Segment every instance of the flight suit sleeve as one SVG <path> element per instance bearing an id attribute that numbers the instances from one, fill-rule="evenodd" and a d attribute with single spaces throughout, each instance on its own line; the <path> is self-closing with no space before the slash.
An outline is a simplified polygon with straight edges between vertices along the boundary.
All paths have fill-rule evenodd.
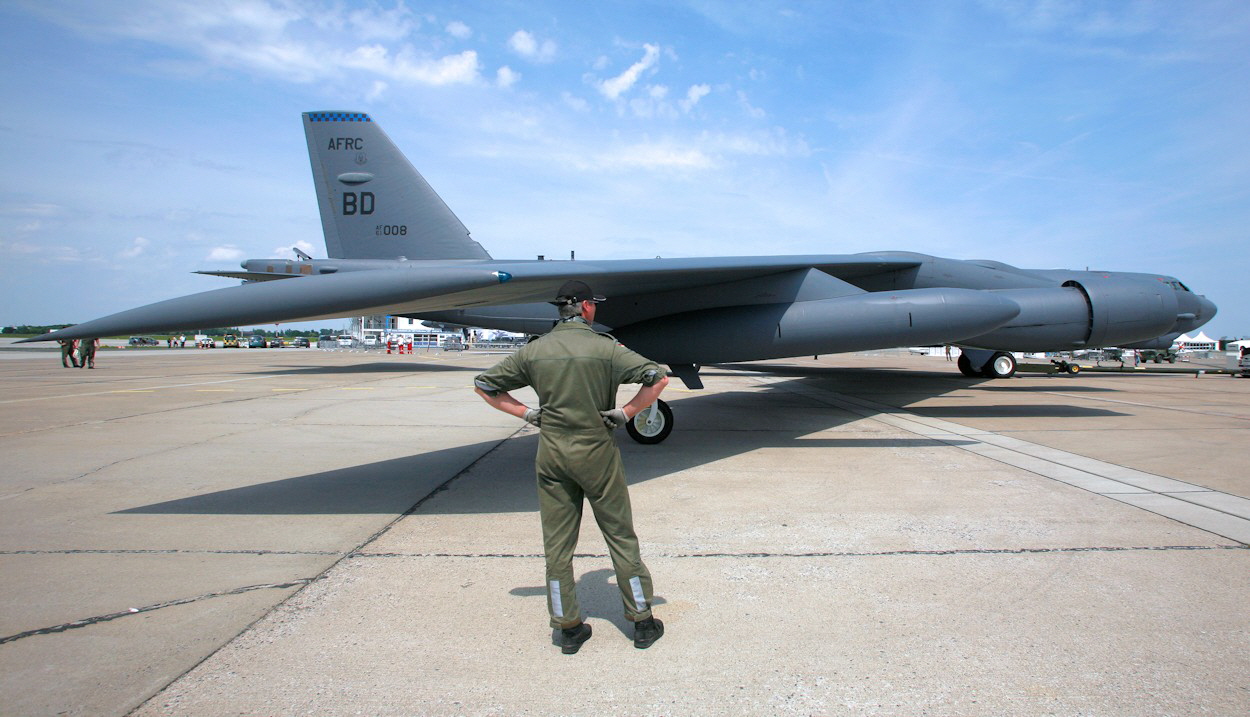
<path id="1" fill-rule="evenodd" d="M 636 383 L 650 386 L 660 381 L 667 374 L 658 364 L 623 346 L 618 344 L 615 348 L 613 359 L 613 367 L 617 378 L 617 382 L 621 384 L 631 384 Z"/>
<path id="2" fill-rule="evenodd" d="M 474 378 L 474 385 L 487 394 L 493 396 L 501 392 L 505 392 L 531 385 L 521 357 L 521 352 L 510 355 L 491 368 Z"/>

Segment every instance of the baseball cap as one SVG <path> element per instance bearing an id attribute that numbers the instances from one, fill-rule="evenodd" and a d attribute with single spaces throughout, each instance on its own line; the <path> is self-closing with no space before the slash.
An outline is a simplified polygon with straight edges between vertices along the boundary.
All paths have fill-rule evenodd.
<path id="1" fill-rule="evenodd" d="M 556 301 L 550 302 L 557 305 L 574 304 L 583 301 L 591 301 L 597 303 L 607 301 L 605 296 L 594 294 L 590 287 L 584 282 L 576 280 L 571 280 L 564 283 L 557 292 Z"/>

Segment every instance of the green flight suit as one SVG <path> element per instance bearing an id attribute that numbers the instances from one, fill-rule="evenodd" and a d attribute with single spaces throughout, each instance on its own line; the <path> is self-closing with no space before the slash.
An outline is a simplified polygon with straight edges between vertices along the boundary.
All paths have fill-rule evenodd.
<path id="1" fill-rule="evenodd" d="M 572 562 L 580 527 L 584 498 L 589 501 L 611 557 L 627 620 L 637 621 L 651 617 L 652 585 L 650 573 L 641 559 L 623 467 L 612 429 L 606 427 L 599 412 L 615 407 L 618 385 L 628 383 L 655 384 L 666 375 L 658 365 L 621 345 L 611 335 L 596 333 L 580 316 L 559 323 L 550 333 L 535 340 L 476 378 L 474 384 L 490 395 L 531 385 L 539 396 L 541 412 L 540 439 L 535 463 L 545 552 L 548 605 L 552 628 L 572 627 L 583 620 L 577 599 Z"/>
<path id="2" fill-rule="evenodd" d="M 96 343 L 99 339 L 80 339 L 78 350 L 80 368 L 94 368 L 94 360 L 96 352 Z"/>
<path id="3" fill-rule="evenodd" d="M 73 340 L 61 339 L 59 342 L 61 349 L 61 355 L 63 367 L 70 367 L 71 362 L 74 368 L 79 366 L 75 353 L 75 345 Z"/>

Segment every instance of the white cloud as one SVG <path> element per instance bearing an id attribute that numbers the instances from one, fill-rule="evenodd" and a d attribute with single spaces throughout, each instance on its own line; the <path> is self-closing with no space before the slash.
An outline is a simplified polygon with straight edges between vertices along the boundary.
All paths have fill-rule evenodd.
<path id="1" fill-rule="evenodd" d="M 508 41 L 508 47 L 525 59 L 538 63 L 545 63 L 553 60 L 556 53 L 556 46 L 553 41 L 547 40 L 540 43 L 532 34 L 524 30 L 517 30 Z"/>
<path id="2" fill-rule="evenodd" d="M 766 113 L 763 109 L 753 106 L 749 101 L 745 92 L 739 90 L 737 93 L 739 104 L 749 117 L 760 119 L 766 117 Z"/>
<path id="3" fill-rule="evenodd" d="M 119 253 L 119 257 L 129 259 L 135 258 L 145 253 L 151 242 L 143 237 L 136 237 L 130 246 Z"/>
<path id="4" fill-rule="evenodd" d="M 709 169 L 715 165 L 714 160 L 698 148 L 685 147 L 672 143 L 656 143 L 644 142 L 597 155 L 593 160 L 595 167 L 599 169 L 619 170 L 642 169 L 648 170 L 671 169 L 694 170 Z"/>
<path id="5" fill-rule="evenodd" d="M 565 105 L 578 112 L 585 112 L 589 111 L 590 107 L 589 103 L 584 99 L 573 95 L 567 91 L 561 92 L 561 98 Z"/>
<path id="6" fill-rule="evenodd" d="M 480 64 L 475 51 L 470 50 L 436 59 L 418 57 L 410 47 L 406 47 L 393 57 L 386 47 L 377 44 L 359 47 L 340 59 L 343 66 L 374 73 L 397 81 L 438 86 L 473 83 L 479 79 Z"/>
<path id="7" fill-rule="evenodd" d="M 288 245 L 278 246 L 271 250 L 269 258 L 280 259 L 293 259 L 295 258 L 292 246 L 311 256 L 314 250 L 313 244 L 304 240 L 300 240 Z"/>
<path id="8" fill-rule="evenodd" d="M 18 242 L 8 242 L 0 240 L 0 256 L 20 254 L 21 255 L 34 255 L 40 253 L 40 247 L 37 245 Z"/>
<path id="9" fill-rule="evenodd" d="M 458 39 L 465 40 L 472 36 L 473 33 L 470 27 L 464 23 L 459 21 L 453 21 L 448 23 L 445 29 L 448 34 Z"/>
<path id="10" fill-rule="evenodd" d="M 521 75 L 507 66 L 501 66 L 497 72 L 496 77 L 496 86 L 503 88 L 507 88 L 512 86 L 520 79 Z"/>
<path id="11" fill-rule="evenodd" d="M 710 94 L 711 90 L 710 86 L 706 84 L 700 84 L 689 87 L 686 97 L 678 103 L 684 113 L 689 113 L 700 100 Z"/>
<path id="12" fill-rule="evenodd" d="M 387 10 L 372 4 L 367 8 L 349 10 L 338 4 L 315 8 L 292 0 L 271 3 L 260 0 L 207 4 L 161 0 L 132 0 L 126 13 L 111 12 L 111 7 L 49 7 L 48 18 L 93 37 L 107 35 L 143 41 L 184 51 L 209 66 L 268 76 L 299 84 L 343 79 L 345 69 L 371 73 L 396 81 L 437 86 L 478 82 L 477 53 L 470 51 L 443 56 L 415 49 L 439 46 L 429 38 L 415 37 L 422 23 L 402 2 Z M 154 66 L 182 73 L 188 72 L 188 63 L 154 60 Z M 462 23 L 449 23 L 448 32 L 458 37 L 472 31 Z"/>
<path id="13" fill-rule="evenodd" d="M 389 86 L 385 81 L 377 80 L 372 83 L 369 91 L 365 94 L 365 100 L 368 102 L 375 102 L 381 98 L 385 93 Z"/>
<path id="14" fill-rule="evenodd" d="M 389 10 L 384 10 L 374 7 L 352 11 L 348 17 L 349 24 L 356 32 L 358 39 L 377 39 L 393 41 L 401 40 L 414 30 L 419 24 L 408 9 L 401 3 Z"/>
<path id="15" fill-rule="evenodd" d="M 59 205 L 46 203 L 31 203 L 33 204 L 15 205 L 6 205 L 0 209 L 0 214 L 11 215 L 28 216 L 51 217 L 62 213 L 63 207 Z"/>
<path id="16" fill-rule="evenodd" d="M 243 252 L 238 248 L 232 245 L 226 245 L 213 248 L 207 256 L 206 259 L 210 261 L 230 261 L 237 260 L 243 257 Z"/>
<path id="17" fill-rule="evenodd" d="M 617 76 L 599 83 L 598 88 L 602 95 L 611 100 L 617 100 L 637 83 L 641 75 L 655 66 L 659 60 L 660 49 L 658 45 L 644 44 L 644 57 L 634 64 L 624 72 Z"/>

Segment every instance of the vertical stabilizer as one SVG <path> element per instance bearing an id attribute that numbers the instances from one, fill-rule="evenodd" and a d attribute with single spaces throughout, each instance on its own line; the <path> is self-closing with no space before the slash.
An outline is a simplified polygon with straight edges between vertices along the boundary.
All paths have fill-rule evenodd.
<path id="1" fill-rule="evenodd" d="M 467 229 L 377 124 L 366 113 L 338 112 L 306 112 L 303 119 L 328 257 L 348 259 L 490 259 L 489 254 L 470 237 Z"/>

